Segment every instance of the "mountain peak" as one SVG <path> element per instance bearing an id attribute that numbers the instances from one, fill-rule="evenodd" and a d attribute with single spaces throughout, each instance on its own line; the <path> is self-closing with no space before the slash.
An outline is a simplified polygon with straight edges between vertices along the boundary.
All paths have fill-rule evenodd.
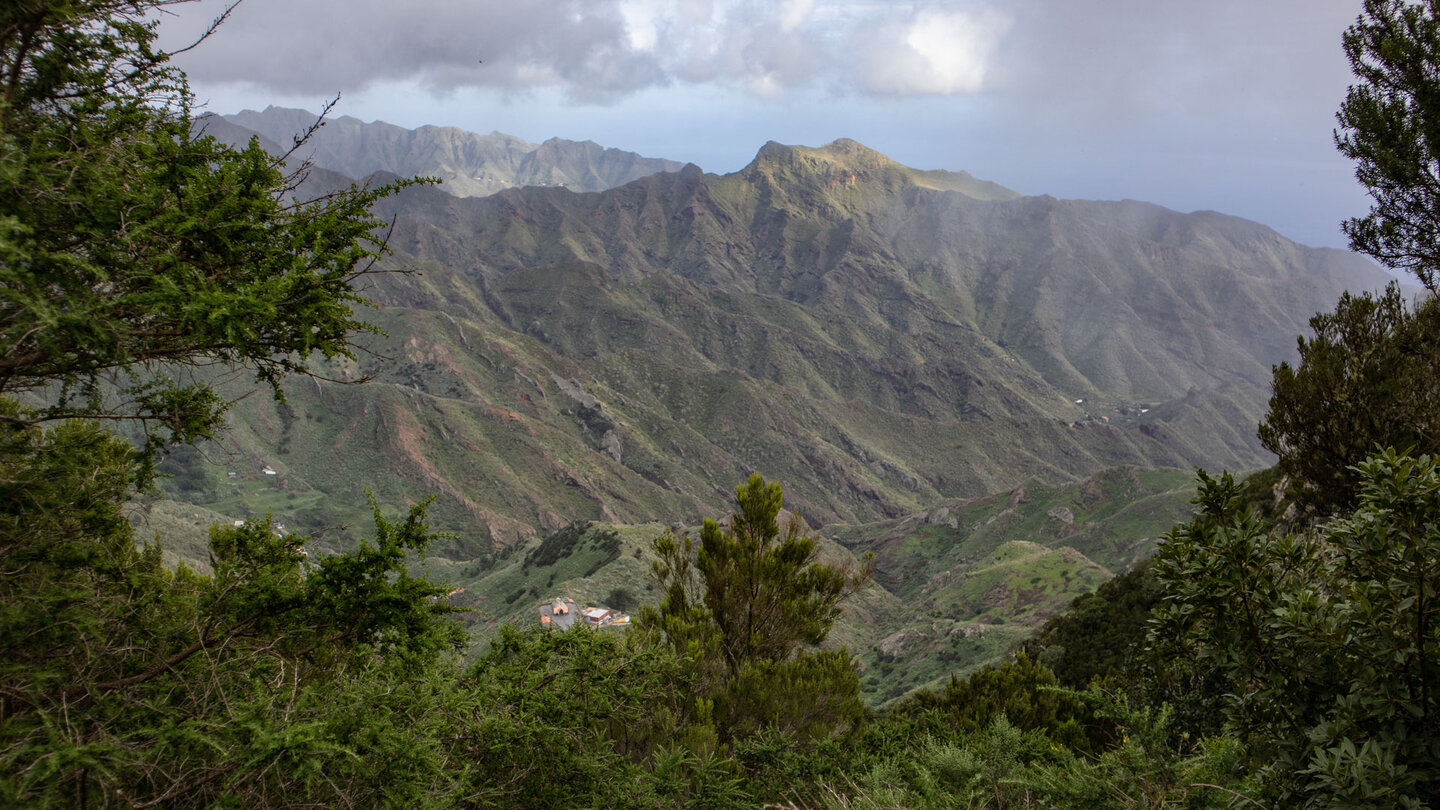
<path id="1" fill-rule="evenodd" d="M 872 170 L 901 165 L 886 156 L 851 139 L 842 138 L 820 147 L 793 146 L 770 141 L 761 148 L 751 164 L 752 168 L 768 165 L 787 166 L 804 169 L 827 169 Z"/>
<path id="2" fill-rule="evenodd" d="M 824 146 L 808 151 L 837 160 L 874 165 L 881 165 L 898 164 L 889 157 L 854 140 L 847 138 L 839 138 Z"/>
<path id="3" fill-rule="evenodd" d="M 849 138 L 841 138 L 820 147 L 792 146 L 769 140 L 742 173 L 751 177 L 762 175 L 772 179 L 785 178 L 792 180 L 808 177 L 825 181 L 828 185 L 878 182 L 893 187 L 913 185 L 938 191 L 954 191 L 981 200 L 1001 200 L 1021 197 L 1019 193 L 994 183 L 977 179 L 968 173 L 939 170 L 927 171 L 910 168 L 877 151 Z"/>

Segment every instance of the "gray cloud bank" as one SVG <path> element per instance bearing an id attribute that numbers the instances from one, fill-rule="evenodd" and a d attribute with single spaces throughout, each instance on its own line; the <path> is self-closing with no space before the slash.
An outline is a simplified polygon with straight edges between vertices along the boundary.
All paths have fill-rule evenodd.
<path id="1" fill-rule="evenodd" d="M 1360 0 L 570 0 L 245 0 L 213 39 L 178 59 L 206 103 L 224 98 L 227 111 L 275 102 L 309 104 L 344 92 L 344 113 L 413 126 L 444 123 L 483 132 L 495 127 L 538 140 L 560 134 L 701 164 L 713 172 L 738 168 L 768 139 L 813 145 L 851 136 L 916 167 L 964 168 L 1028 193 L 1149 200 L 1182 210 L 1211 208 L 1257 219 L 1309 244 L 1343 245 L 1337 223 L 1367 207 L 1350 167 L 1333 148 L 1334 113 L 1351 79 L 1340 45 L 1341 34 L 1361 10 Z M 223 7 L 214 0 L 178 5 L 162 27 L 162 46 L 186 45 Z"/>
<path id="2" fill-rule="evenodd" d="M 960 0 L 921 2 L 877 0 L 378 0 L 244 0 L 217 37 L 183 59 L 182 64 L 197 81 L 251 83 L 283 94 L 351 92 L 385 81 L 417 83 L 437 95 L 468 87 L 513 92 L 559 88 L 578 101 L 605 103 L 654 87 L 700 83 L 739 87 L 761 98 L 780 98 L 799 90 L 887 97 L 963 95 L 991 91 L 1055 98 L 1096 98 L 1107 110 L 1194 103 L 1289 81 L 1305 84 L 1334 78 L 1338 49 L 1318 55 L 1309 46 L 1318 31 L 1337 44 L 1340 29 L 1358 12 L 1359 0 Z M 206 0 L 182 7 L 162 28 L 166 44 L 178 46 L 222 8 Z"/>

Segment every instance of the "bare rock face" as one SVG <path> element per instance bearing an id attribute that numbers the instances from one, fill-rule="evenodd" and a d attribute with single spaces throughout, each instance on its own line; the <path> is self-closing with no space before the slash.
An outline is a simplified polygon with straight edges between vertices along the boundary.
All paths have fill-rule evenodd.
<path id="1" fill-rule="evenodd" d="M 579 382 L 573 379 L 567 379 L 551 374 L 552 379 L 562 394 L 570 399 L 575 405 L 575 416 L 585 430 L 593 437 L 598 437 L 596 448 L 617 463 L 621 463 L 622 453 L 622 446 L 614 418 L 599 399 L 583 389 Z"/>
<path id="2" fill-rule="evenodd" d="M 613 429 L 606 432 L 602 437 L 600 443 L 599 448 L 603 453 L 611 458 L 617 463 L 621 463 L 622 457 L 622 450 L 621 441 L 616 433 Z"/>
<path id="3" fill-rule="evenodd" d="M 915 642 L 925 640 L 924 634 L 902 630 L 883 639 L 879 642 L 879 648 L 882 653 L 889 656 L 896 656 L 902 653 Z"/>
<path id="4" fill-rule="evenodd" d="M 1083 503 L 1088 507 L 1101 500 L 1105 497 L 1105 491 L 1104 486 L 1101 481 L 1094 477 L 1089 477 L 1082 482 L 1081 489 L 1081 495 Z"/>
<path id="5" fill-rule="evenodd" d="M 1058 539 L 1066 537 L 1074 533 L 1077 529 L 1074 514 L 1067 506 L 1056 506 L 1048 511 L 1047 515 L 1051 521 L 1053 536 Z"/>
<path id="6" fill-rule="evenodd" d="M 958 528 L 959 522 L 957 517 L 946 507 L 941 507 L 927 515 L 925 521 L 927 525 L 940 526 L 945 526 L 952 529 Z"/>

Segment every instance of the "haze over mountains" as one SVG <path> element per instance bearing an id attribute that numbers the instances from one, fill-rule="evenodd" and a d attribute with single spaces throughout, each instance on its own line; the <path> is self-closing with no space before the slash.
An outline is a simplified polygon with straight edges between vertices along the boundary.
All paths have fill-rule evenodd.
<path id="1" fill-rule="evenodd" d="M 539 145 L 497 132 L 480 135 L 449 127 L 428 126 L 410 130 L 381 122 L 365 123 L 348 116 L 328 117 L 299 153 L 310 157 L 317 166 L 359 179 L 378 171 L 405 176 L 428 176 L 441 178 L 448 193 L 458 196 L 483 196 L 514 186 L 553 186 L 581 192 L 606 189 L 654 173 L 681 169 L 683 163 L 602 147 L 590 141 L 579 142 L 553 138 Z M 260 112 L 248 110 L 233 115 L 207 116 L 196 123 L 224 142 L 242 146 L 254 133 L 272 154 L 288 150 L 294 138 L 316 124 L 316 115 L 310 112 L 271 106 Z"/>
<path id="2" fill-rule="evenodd" d="M 1353 253 L 1299 246 L 1258 224 L 1210 212 L 1183 214 L 1144 203 L 1029 198 L 963 173 L 913 170 L 857 143 L 842 140 L 818 149 L 767 143 L 746 169 L 720 177 L 690 165 L 591 194 L 553 187 L 509 188 L 487 197 L 456 197 L 450 186 L 410 189 L 380 204 L 382 217 L 394 220 L 392 265 L 421 272 L 376 279 L 377 322 L 392 336 L 344 374 L 375 376 L 365 387 L 296 382 L 284 410 L 255 396 L 236 408 L 236 451 L 281 467 L 291 492 L 316 494 L 314 523 L 368 485 L 397 503 L 440 492 L 435 515 L 455 521 L 462 549 L 509 543 L 578 519 L 687 521 L 724 510 L 735 484 L 754 469 L 785 484 L 788 501 L 815 524 L 900 517 L 947 499 L 998 492 L 1030 477 L 1061 483 L 1113 466 L 1250 469 L 1269 463 L 1253 434 L 1266 403 L 1271 365 L 1289 358 L 1312 313 L 1330 309 L 1343 288 L 1380 288 L 1388 277 Z M 339 118 L 316 144 L 315 163 L 347 173 L 473 171 L 452 161 L 485 138 L 433 127 L 415 131 Z M 303 123 L 294 112 L 273 109 L 227 118 L 277 137 Z M 600 165 L 650 165 L 592 145 L 579 150 L 601 162 L 568 164 L 565 177 L 609 177 Z M 527 177 L 560 170 L 532 149 Z"/>

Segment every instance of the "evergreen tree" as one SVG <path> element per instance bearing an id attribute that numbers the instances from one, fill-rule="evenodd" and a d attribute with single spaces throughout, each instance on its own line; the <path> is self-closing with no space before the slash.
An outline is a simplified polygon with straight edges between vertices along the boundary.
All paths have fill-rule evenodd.
<path id="1" fill-rule="evenodd" d="M 1279 471 L 1291 478 L 1290 495 L 1324 516 L 1353 506 L 1359 490 L 1357 464 L 1384 446 L 1422 453 L 1440 452 L 1440 300 L 1430 299 L 1411 309 L 1393 283 L 1382 296 L 1343 294 L 1333 313 L 1317 314 L 1311 321 L 1314 337 L 1299 339 L 1300 362 L 1295 368 L 1284 362 L 1275 368 L 1270 409 L 1258 430 L 1261 443 L 1279 457 Z"/>
<path id="2" fill-rule="evenodd" d="M 1239 489 L 1230 476 L 1201 477 L 1199 517 L 1169 534 L 1159 553 L 1156 570 L 1167 591 L 1152 637 L 1178 669 L 1220 678 L 1225 686 L 1209 699 L 1220 707 L 1281 806 L 1433 806 L 1440 795 L 1440 690 L 1436 689 L 1440 642 L 1440 467 L 1430 456 L 1407 457 L 1390 450 L 1358 464 L 1359 494 L 1356 509 L 1316 530 L 1293 534 L 1270 530 L 1248 510 L 1236 511 Z"/>
<path id="3" fill-rule="evenodd" d="M 660 605 L 641 614 L 640 626 L 656 629 L 693 662 L 697 695 L 703 707 L 696 715 L 697 726 L 712 728 L 723 742 L 772 726 L 804 739 L 823 736 L 862 717 L 858 675 L 846 650 L 817 650 L 840 613 L 842 599 L 869 581 L 869 565 L 852 573 L 819 561 L 815 540 L 803 534 L 797 517 L 782 527 L 779 522 L 783 499 L 781 487 L 754 474 L 736 490 L 737 510 L 727 528 L 710 519 L 702 525 L 699 543 L 667 532 L 655 540 L 655 572 L 664 592 Z"/>
<path id="4" fill-rule="evenodd" d="M 920 691 L 906 698 L 895 707 L 898 714 L 940 713 L 952 730 L 967 733 L 983 731 L 999 718 L 1022 731 L 1041 730 L 1056 741 L 1080 750 L 1089 750 L 1090 746 L 1082 723 L 1090 719 L 1084 707 L 1071 693 L 1062 691 L 1056 675 L 1044 665 L 1033 661 L 1022 650 L 1013 660 L 984 667 L 962 679 L 953 674 L 942 692 Z M 1097 739 L 1102 729 L 1095 728 Z"/>
<path id="5" fill-rule="evenodd" d="M 1410 272 L 1433 293 L 1440 294 L 1440 164 L 1440 40 L 1439 4 L 1432 0 L 1411 3 L 1404 0 L 1365 0 L 1362 14 L 1344 35 L 1344 49 L 1357 79 L 1337 115 L 1341 129 L 1335 135 L 1340 152 L 1357 162 L 1356 177 L 1369 191 L 1374 201 L 1368 216 L 1347 221 L 1343 227 L 1356 251 L 1368 254 L 1386 266 Z"/>
<path id="6" fill-rule="evenodd" d="M 274 387 L 286 373 L 304 371 L 307 356 L 345 354 L 357 329 L 355 284 L 380 254 L 368 205 L 390 189 L 345 189 L 310 203 L 296 198 L 298 181 L 255 145 L 236 151 L 193 135 L 184 79 L 154 47 L 154 17 L 164 0 L 20 0 L 0 7 L 0 563 L 0 806 L 230 806 L 423 804 L 454 787 L 420 717 L 438 705 L 425 689 L 461 640 L 439 586 L 407 574 L 407 559 L 432 539 L 421 504 L 396 523 L 376 514 L 376 534 L 350 553 L 310 561 L 299 538 L 280 538 L 264 520 L 212 530 L 210 576 L 163 568 L 158 545 L 139 546 L 123 508 L 135 485 L 145 485 L 165 444 L 203 439 L 218 429 L 227 404 L 205 380 L 185 378 L 186 367 L 246 368 Z M 101 428 L 119 423 L 137 425 L 144 438 L 138 448 Z M 360 713 L 348 701 L 369 701 Z"/>
<path id="7" fill-rule="evenodd" d="M 286 176 L 257 143 L 238 151 L 192 133 L 189 97 L 182 74 L 154 47 L 156 14 L 165 0 L 28 0 L 0 5 L 0 347 L 0 397 L 35 393 L 44 404 L 5 416 L 10 423 L 32 424 L 77 417 L 138 424 L 148 439 L 135 473 L 143 484 L 156 451 L 166 444 L 211 436 L 228 406 L 206 382 L 184 379 L 183 369 L 208 365 L 243 366 L 274 387 L 285 374 L 305 370 L 309 355 L 346 355 L 355 332 L 370 329 L 352 313 L 358 277 L 370 271 L 382 248 L 371 239 L 378 224 L 367 208 L 396 187 L 338 190 L 310 203 L 296 197 L 303 173 Z"/>

